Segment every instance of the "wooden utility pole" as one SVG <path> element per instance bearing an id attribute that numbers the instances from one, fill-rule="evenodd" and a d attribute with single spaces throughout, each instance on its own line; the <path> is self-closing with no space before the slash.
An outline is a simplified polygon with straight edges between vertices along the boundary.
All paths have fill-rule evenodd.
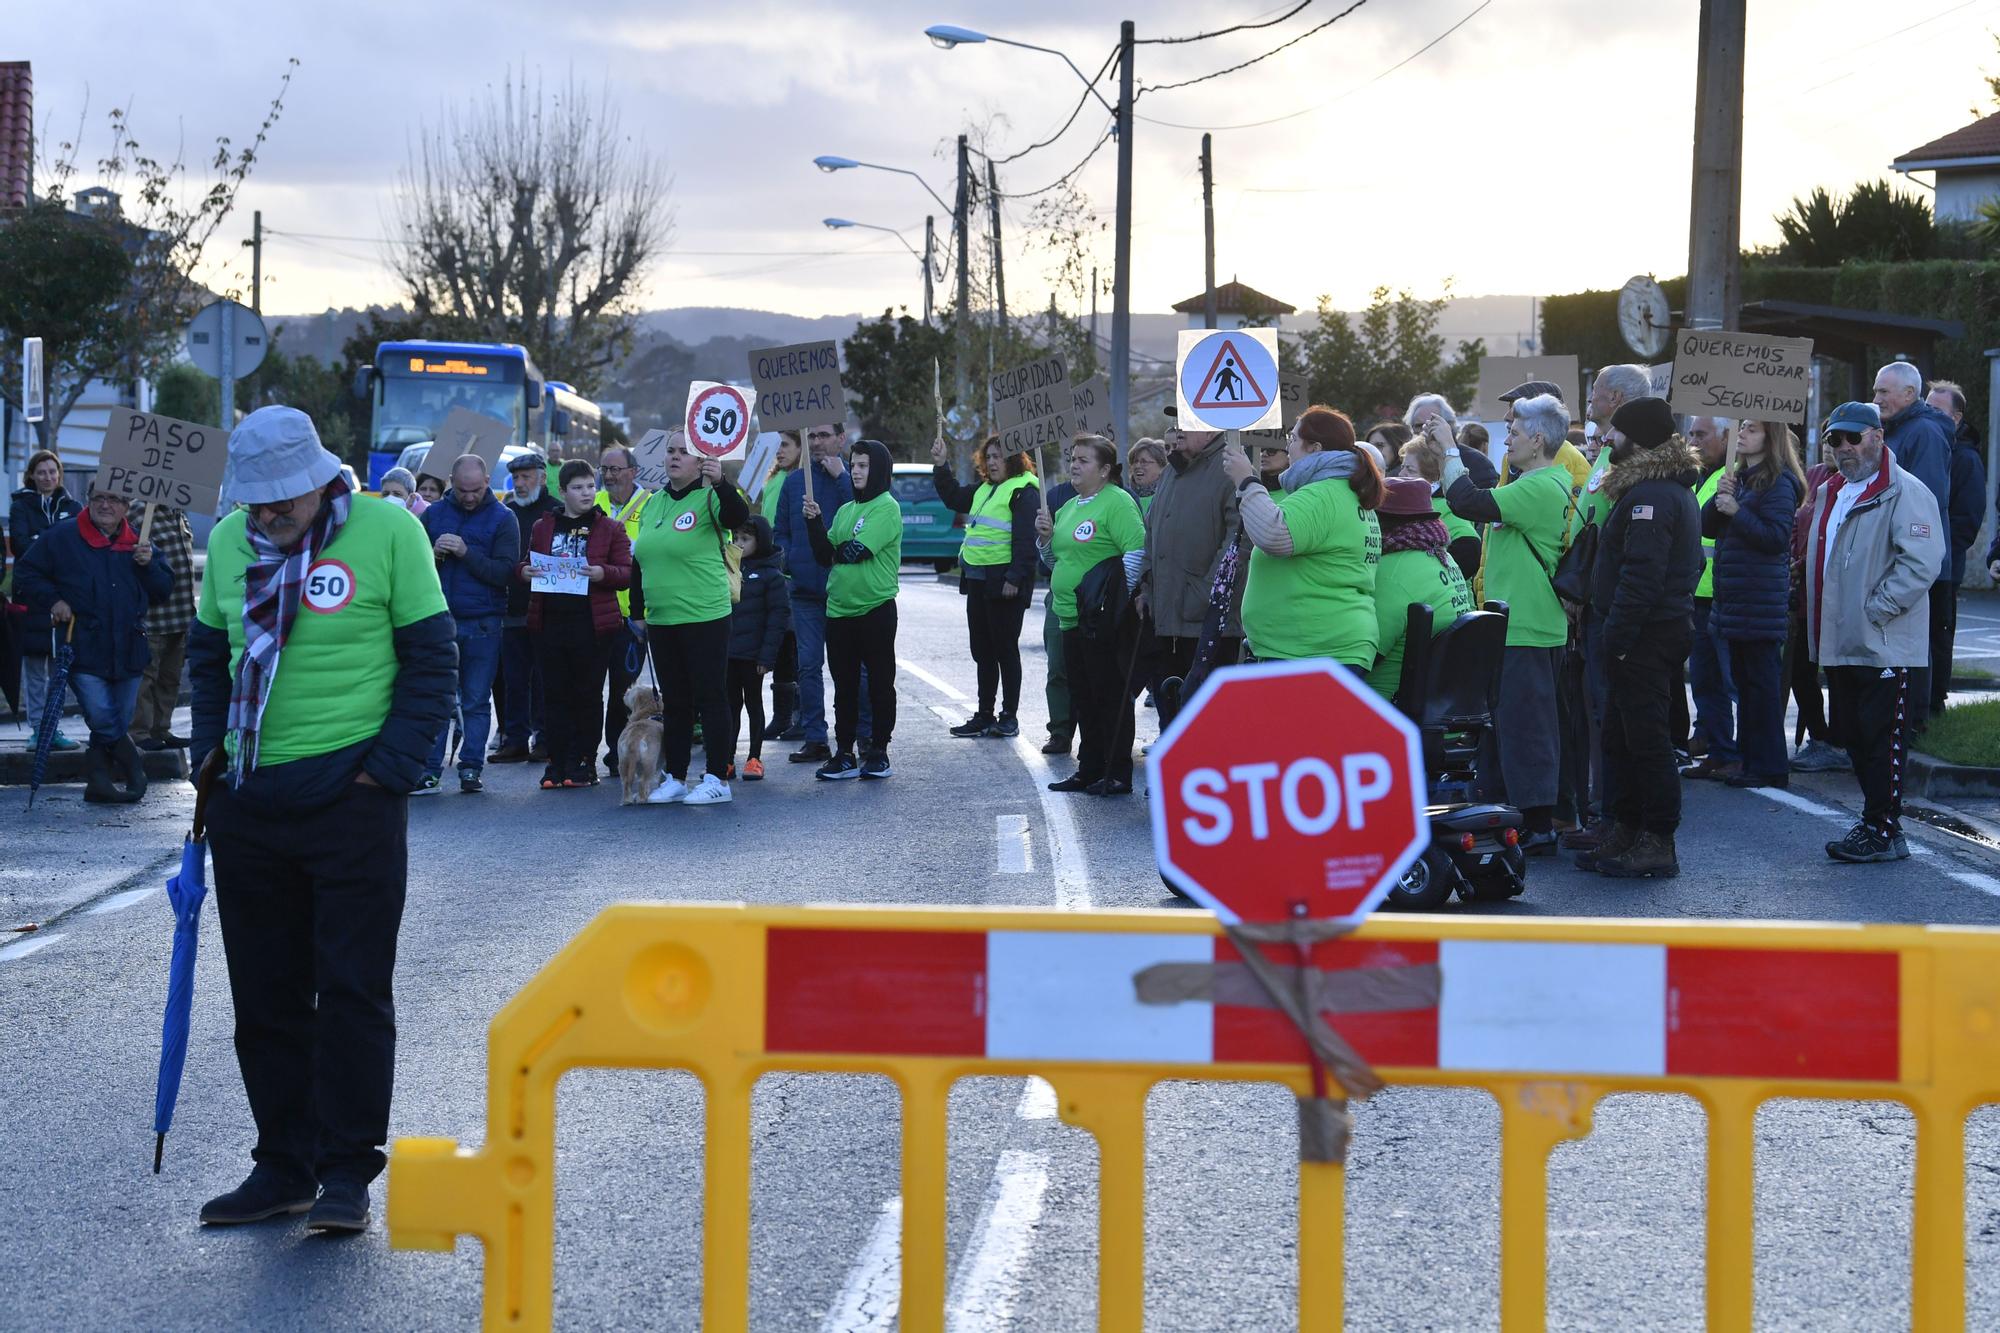
<path id="1" fill-rule="evenodd" d="M 1685 327 L 1696 329 L 1736 329 L 1741 303 L 1740 262 L 1742 125 L 1746 0 L 1702 0 L 1700 16 L 1687 293 L 1684 314 Z"/>
<path id="2" fill-rule="evenodd" d="M 996 308 L 996 329 L 1004 333 L 1008 325 L 1004 278 L 1000 200 L 995 169 L 992 161 L 987 159 L 986 169 L 991 238 L 991 256 L 994 272 Z"/>
<path id="3" fill-rule="evenodd" d="M 1215 236 L 1213 202 L 1212 136 L 1208 133 L 1202 135 L 1200 165 L 1202 180 L 1205 246 L 1205 292 L 1204 327 L 1211 330 L 1217 328 L 1218 316 L 1215 277 Z"/>
<path id="4" fill-rule="evenodd" d="M 1131 242 L 1133 218 L 1134 76 L 1135 26 L 1129 19 L 1121 24 L 1119 64 L 1119 95 L 1115 129 L 1118 137 L 1113 306 L 1109 381 L 1111 425 L 1122 463 L 1131 440 L 1128 424 L 1130 385 Z"/>

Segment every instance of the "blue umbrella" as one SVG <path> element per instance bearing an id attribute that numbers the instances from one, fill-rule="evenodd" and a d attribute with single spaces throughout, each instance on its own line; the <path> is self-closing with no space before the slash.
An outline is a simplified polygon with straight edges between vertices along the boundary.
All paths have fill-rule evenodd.
<path id="1" fill-rule="evenodd" d="M 37 730 L 35 752 L 31 763 L 29 809 L 32 805 L 44 777 L 55 734 L 60 724 L 67 681 L 74 655 L 71 642 L 76 622 L 73 615 L 67 624 L 67 630 L 61 642 L 55 646 L 54 661 L 44 711 Z"/>
<path id="2" fill-rule="evenodd" d="M 197 780 L 197 802 L 190 836 L 184 839 L 179 873 L 168 880 L 166 889 L 175 920 L 156 1094 L 154 1125 L 156 1142 L 153 1172 L 160 1174 L 165 1135 L 170 1128 L 186 1057 L 201 906 L 206 896 L 205 869 L 205 809 L 211 784 L 220 768 L 213 753 Z"/>

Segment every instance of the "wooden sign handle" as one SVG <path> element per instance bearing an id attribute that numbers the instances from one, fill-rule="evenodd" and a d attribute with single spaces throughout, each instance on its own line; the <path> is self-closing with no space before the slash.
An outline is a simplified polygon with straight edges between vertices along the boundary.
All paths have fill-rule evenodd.
<path id="1" fill-rule="evenodd" d="M 138 537 L 140 544 L 150 541 L 150 532 L 154 521 L 157 502 L 147 501 L 145 505 Z"/>
<path id="2" fill-rule="evenodd" d="M 1038 442 L 1035 448 L 1036 460 L 1036 470 L 1042 483 L 1038 489 L 1042 514 L 1046 516 L 1050 514 L 1048 495 L 1050 480 L 1046 470 L 1042 447 Z"/>

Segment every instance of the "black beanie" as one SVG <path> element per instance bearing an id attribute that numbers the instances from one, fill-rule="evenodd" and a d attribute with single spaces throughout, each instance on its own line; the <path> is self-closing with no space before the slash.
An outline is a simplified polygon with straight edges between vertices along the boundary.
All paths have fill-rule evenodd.
<path id="1" fill-rule="evenodd" d="M 1611 426 L 1640 448 L 1650 449 L 1659 447 L 1677 432 L 1675 418 L 1665 399 L 1649 396 L 1632 400 L 1619 407 L 1613 414 Z"/>

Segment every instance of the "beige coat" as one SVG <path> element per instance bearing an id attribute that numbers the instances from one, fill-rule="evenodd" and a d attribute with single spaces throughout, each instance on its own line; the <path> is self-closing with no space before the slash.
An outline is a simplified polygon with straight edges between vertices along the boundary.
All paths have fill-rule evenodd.
<path id="1" fill-rule="evenodd" d="M 1863 482 L 1848 482 L 1837 472 L 1818 489 L 1809 525 L 1806 561 L 1806 624 L 1812 660 L 1823 666 L 1921 668 L 1929 662 L 1928 594 L 1946 560 L 1947 540 L 1935 498 L 1924 484 L 1902 469 L 1885 448 L 1882 471 Z M 1845 485 L 1864 485 L 1865 490 L 1836 532 L 1831 548 L 1822 554 L 1822 543 L 1835 496 Z"/>

